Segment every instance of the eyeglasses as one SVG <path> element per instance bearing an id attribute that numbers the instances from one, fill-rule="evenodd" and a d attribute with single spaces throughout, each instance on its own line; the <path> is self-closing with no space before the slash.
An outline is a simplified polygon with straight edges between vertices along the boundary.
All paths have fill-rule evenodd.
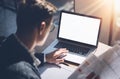
<path id="1" fill-rule="evenodd" d="M 53 32 L 55 28 L 55 26 L 53 22 L 51 25 L 50 32 Z"/>

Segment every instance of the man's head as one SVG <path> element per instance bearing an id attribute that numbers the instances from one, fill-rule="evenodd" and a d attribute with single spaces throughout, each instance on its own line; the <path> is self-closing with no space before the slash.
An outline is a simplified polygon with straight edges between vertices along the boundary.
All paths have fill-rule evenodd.
<path id="1" fill-rule="evenodd" d="M 30 36 L 34 38 L 35 37 L 34 41 L 35 40 L 38 43 L 40 40 L 42 46 L 42 44 L 46 39 L 47 35 L 48 37 L 48 32 L 50 28 L 51 20 L 52 22 L 52 17 L 56 11 L 56 7 L 54 6 L 50 3 L 46 1 L 42 0 L 22 0 L 18 8 L 17 15 L 17 34 L 22 37 Z"/>

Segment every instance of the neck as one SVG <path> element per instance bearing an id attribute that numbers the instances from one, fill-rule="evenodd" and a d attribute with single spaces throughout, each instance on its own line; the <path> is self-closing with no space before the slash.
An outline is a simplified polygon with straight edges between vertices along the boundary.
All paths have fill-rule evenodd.
<path id="1" fill-rule="evenodd" d="M 33 51 L 33 50 L 35 46 L 35 42 L 34 39 L 35 41 L 34 35 L 28 34 L 22 34 L 18 32 L 16 34 L 17 36 L 20 40 L 29 50 L 29 51 Z"/>

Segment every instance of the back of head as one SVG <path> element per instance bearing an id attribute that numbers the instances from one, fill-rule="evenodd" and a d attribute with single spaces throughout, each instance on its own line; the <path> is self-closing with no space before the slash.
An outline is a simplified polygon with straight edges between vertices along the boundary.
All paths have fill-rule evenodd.
<path id="1" fill-rule="evenodd" d="M 18 30 L 30 30 L 32 29 L 43 21 L 45 21 L 47 25 L 48 23 L 48 26 L 52 17 L 56 11 L 56 7 L 50 3 L 44 0 L 21 0 L 19 6 L 18 5 L 17 18 L 17 22 Z"/>

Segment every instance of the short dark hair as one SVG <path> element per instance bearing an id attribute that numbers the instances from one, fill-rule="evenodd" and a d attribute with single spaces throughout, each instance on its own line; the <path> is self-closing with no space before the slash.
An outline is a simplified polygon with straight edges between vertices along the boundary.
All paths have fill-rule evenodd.
<path id="1" fill-rule="evenodd" d="M 39 25 L 42 21 L 46 21 L 47 25 L 49 25 L 50 21 L 50 20 L 56 11 L 56 7 L 52 4 L 44 0 L 21 0 L 23 1 L 19 4 L 17 14 L 17 23 L 18 29 L 29 29 L 34 28 L 38 23 Z"/>

